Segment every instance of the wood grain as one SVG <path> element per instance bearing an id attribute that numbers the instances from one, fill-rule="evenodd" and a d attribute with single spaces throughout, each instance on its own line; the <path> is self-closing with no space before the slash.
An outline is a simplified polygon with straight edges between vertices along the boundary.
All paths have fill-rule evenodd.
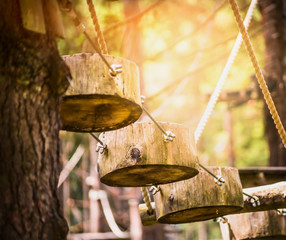
<path id="1" fill-rule="evenodd" d="M 93 54 L 84 53 L 62 57 L 71 70 L 73 86 L 69 87 L 61 105 L 61 117 L 63 125 L 61 129 L 76 132 L 97 132 L 115 130 L 131 124 L 139 118 L 142 113 L 139 86 L 139 74 L 136 64 L 128 60 L 108 55 L 104 55 L 107 60 L 110 64 L 121 64 L 123 68 L 123 72 L 116 77 L 112 77 L 109 73 L 109 69 L 104 63 L 98 54 Z"/>

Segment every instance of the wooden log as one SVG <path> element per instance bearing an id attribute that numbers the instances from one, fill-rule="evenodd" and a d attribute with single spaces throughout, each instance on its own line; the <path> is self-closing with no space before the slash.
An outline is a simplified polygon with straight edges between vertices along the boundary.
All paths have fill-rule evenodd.
<path id="1" fill-rule="evenodd" d="M 282 181 L 286 181 L 286 167 L 252 167 L 250 168 L 245 168 L 239 169 L 239 173 L 243 188 L 247 188 L 259 186 L 276 183 Z"/>
<path id="2" fill-rule="evenodd" d="M 159 123 L 166 131 L 170 131 L 176 135 L 175 139 L 171 142 L 165 142 L 163 134 L 153 122 L 142 122 L 140 123 L 135 123 L 117 131 L 107 132 L 100 135 L 100 139 L 106 144 L 108 149 L 104 154 L 100 154 L 98 168 L 100 179 L 103 183 L 112 186 L 116 186 L 135 187 L 162 184 L 187 179 L 195 176 L 198 172 L 198 160 L 194 142 L 194 138 L 189 129 L 179 124 L 171 123 Z"/>
<path id="3" fill-rule="evenodd" d="M 63 56 L 63 59 L 70 68 L 73 79 L 73 86 L 69 87 L 63 100 L 60 113 L 63 125 L 61 129 L 65 130 L 79 132 L 89 132 L 93 131 L 97 132 L 115 130 L 131 124 L 139 118 L 142 113 L 139 86 L 139 76 L 138 69 L 135 63 L 122 58 L 105 55 L 104 56 L 110 64 L 121 64 L 123 72 L 115 77 L 111 76 L 108 68 L 97 54 L 82 53 L 69 56 Z"/>
<path id="4" fill-rule="evenodd" d="M 216 218 L 227 214 L 234 213 L 242 209 L 243 203 L 242 189 L 237 169 L 229 167 L 208 167 L 208 169 L 216 175 L 220 175 L 227 181 L 221 186 L 216 185 L 213 177 L 203 170 L 194 178 L 176 183 L 160 185 L 161 191 L 154 196 L 155 201 L 157 221 L 163 223 L 176 224 L 181 223 L 201 221 Z"/>
<path id="5" fill-rule="evenodd" d="M 260 206 L 253 207 L 250 197 L 244 196 L 244 208 L 240 210 L 236 213 L 242 213 L 262 211 L 273 210 L 282 208 L 286 208 L 286 182 L 281 182 L 275 184 L 258 187 L 253 188 L 243 189 L 243 191 L 252 196 L 256 196 L 259 200 Z M 142 224 L 145 226 L 151 225 L 158 224 L 156 216 L 156 213 L 149 215 L 147 212 L 147 208 L 146 204 L 139 204 L 139 210 Z M 152 206 L 154 213 L 155 211 L 155 202 L 151 202 Z"/>
<path id="6" fill-rule="evenodd" d="M 271 210 L 281 208 L 286 208 L 286 182 L 282 182 L 274 184 L 258 187 L 244 189 L 243 191 L 248 194 L 252 196 L 256 196 L 260 202 L 260 206 L 253 207 L 252 205 L 251 198 L 250 198 L 246 196 L 244 198 L 244 208 L 239 212 L 241 213 Z"/>
<path id="7" fill-rule="evenodd" d="M 264 211 L 249 213 L 238 214 L 232 215 L 227 216 L 228 223 L 220 223 L 221 230 L 223 238 L 223 240 L 227 240 L 258 239 L 286 239 L 286 216 L 279 216 L 275 210 L 269 211 Z"/>

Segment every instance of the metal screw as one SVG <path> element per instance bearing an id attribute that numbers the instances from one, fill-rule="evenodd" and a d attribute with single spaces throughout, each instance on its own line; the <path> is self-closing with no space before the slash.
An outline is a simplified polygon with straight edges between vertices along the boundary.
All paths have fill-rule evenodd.
<path id="1" fill-rule="evenodd" d="M 260 202 L 258 197 L 257 196 L 253 196 L 250 201 L 251 201 L 253 207 L 255 207 L 260 206 Z"/>
<path id="2" fill-rule="evenodd" d="M 151 186 L 149 190 L 153 195 L 154 195 L 160 191 L 160 187 L 158 186 L 159 187 L 155 186 Z"/>
<path id="3" fill-rule="evenodd" d="M 277 211 L 278 215 L 282 216 L 286 216 L 286 208 L 281 208 L 283 209 L 277 209 Z"/>
<path id="4" fill-rule="evenodd" d="M 141 98 L 141 103 L 144 104 L 145 102 L 146 97 L 142 95 Z"/>
<path id="5" fill-rule="evenodd" d="M 215 218 L 214 221 L 219 223 L 220 222 L 225 223 L 223 224 L 228 223 L 228 219 L 224 217 L 217 217 L 219 218 Z"/>
<path id="6" fill-rule="evenodd" d="M 222 186 L 225 182 L 225 180 L 222 176 L 218 175 L 217 174 L 216 178 L 214 178 L 215 183 L 219 186 Z"/>
<path id="7" fill-rule="evenodd" d="M 175 134 L 170 131 L 166 131 L 166 134 L 164 134 L 164 141 L 167 142 L 172 142 L 175 137 Z"/>
<path id="8" fill-rule="evenodd" d="M 97 143 L 96 152 L 100 152 L 98 153 L 103 154 L 106 149 L 107 149 L 107 145 L 106 144 L 102 145 L 101 143 Z"/>
<path id="9" fill-rule="evenodd" d="M 113 64 L 111 65 L 112 71 L 111 69 L 109 70 L 112 77 L 116 77 L 118 74 L 122 73 L 122 65 L 118 64 Z"/>

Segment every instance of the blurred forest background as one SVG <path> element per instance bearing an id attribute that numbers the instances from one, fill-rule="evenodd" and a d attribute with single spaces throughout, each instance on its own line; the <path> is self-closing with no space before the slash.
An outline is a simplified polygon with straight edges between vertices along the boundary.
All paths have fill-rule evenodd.
<path id="1" fill-rule="evenodd" d="M 230 53 L 238 33 L 238 29 L 227 1 L 221 0 L 210 0 L 206 1 L 192 0 L 95 0 L 94 4 L 110 55 L 131 59 L 137 63 L 141 72 L 141 94 L 146 96 L 145 106 L 158 121 L 181 123 L 195 131 Z M 205 165 L 246 167 L 253 166 L 268 166 L 269 151 L 264 134 L 263 99 L 257 84 L 253 69 L 244 47 L 242 46 L 232 67 L 219 102 L 218 102 L 197 146 L 200 162 Z M 72 157 L 80 144 L 86 150 L 63 186 L 63 195 L 65 214 L 69 223 L 71 232 L 109 231 L 103 217 L 99 214 L 100 220 L 96 226 L 92 226 L 89 208 L 88 192 L 90 188 L 103 189 L 108 192 L 116 221 L 123 230 L 129 229 L 129 221 L 127 200 L 129 195 L 142 202 L 139 190 L 111 188 L 98 183 L 97 174 L 94 168 L 96 164 L 95 141 L 87 134 L 61 132 L 63 165 Z M 221 239 L 218 223 L 210 221 L 206 223 L 197 223 L 155 228 L 159 236 L 147 237 L 151 229 L 144 230 L 145 239 L 201 239 L 206 234 L 205 239 Z M 57 41 L 60 55 L 68 55 L 84 52 L 94 52 L 83 35 L 79 33 L 68 16 L 63 14 L 66 35 L 66 39 Z M 261 66 L 264 66 L 264 57 L 265 45 L 262 31 L 261 14 L 257 6 L 249 28 L 249 33 Z M 73 5 L 81 20 L 87 26 L 87 32 L 95 39 L 95 34 L 86 1 L 73 0 Z M 239 0 L 238 2 L 243 18 L 251 1 Z M 113 198 L 121 195 L 120 201 Z M 89 187 L 86 183 L 85 178 L 89 179 Z M 142 116 L 140 120 L 149 120 Z"/>

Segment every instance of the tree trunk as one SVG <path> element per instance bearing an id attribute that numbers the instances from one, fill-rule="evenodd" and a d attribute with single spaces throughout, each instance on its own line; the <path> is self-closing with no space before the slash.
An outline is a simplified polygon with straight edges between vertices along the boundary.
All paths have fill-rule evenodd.
<path id="1" fill-rule="evenodd" d="M 286 9 L 286 0 L 262 0 L 259 2 L 262 14 L 263 22 L 263 28 L 266 46 L 265 55 L 265 75 L 268 86 L 283 124 L 285 128 L 286 122 L 286 97 L 285 99 L 286 91 L 285 83 L 286 79 L 286 50 L 285 46 L 286 36 L 286 21 L 285 17 Z M 284 148 L 267 107 L 266 105 L 264 110 L 265 120 L 265 132 L 270 152 L 269 165 L 272 166 L 286 166 L 286 149 Z"/>
<path id="2" fill-rule="evenodd" d="M 60 127 L 59 108 L 61 97 L 67 87 L 68 68 L 64 65 L 58 53 L 53 34 L 46 23 L 46 34 L 40 34 L 23 29 L 20 15 L 19 1 L 0 1 L 0 86 L 1 90 L 0 99 L 0 218 L 0 239 L 24 239 L 34 240 L 38 239 L 61 240 L 66 239 L 67 225 L 63 217 L 57 191 L 57 183 L 60 164 L 59 157 L 59 131 Z"/>

